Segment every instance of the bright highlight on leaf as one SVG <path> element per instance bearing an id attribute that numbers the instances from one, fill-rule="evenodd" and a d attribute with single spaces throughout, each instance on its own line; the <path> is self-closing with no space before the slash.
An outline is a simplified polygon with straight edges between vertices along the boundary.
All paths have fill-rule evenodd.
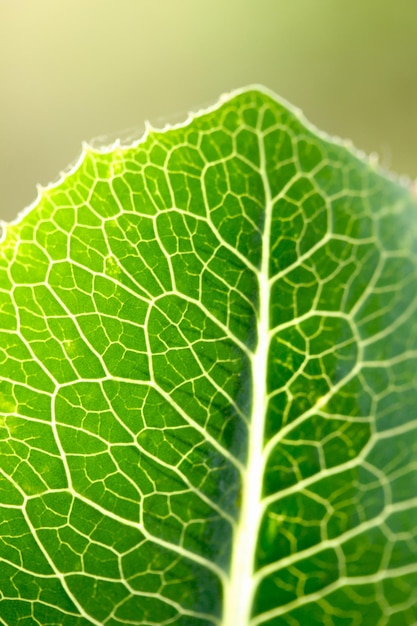
<path id="1" fill-rule="evenodd" d="M 5 229 L 0 249 L 0 623 L 7 626 L 320 626 L 413 626 L 417 619 L 417 209 L 412 193 L 342 145 L 322 136 L 265 90 L 247 89 L 234 94 L 179 126 L 162 132 L 151 130 L 141 142 L 99 153 L 87 147 L 78 166 L 57 185 L 44 191 L 37 204 Z"/>

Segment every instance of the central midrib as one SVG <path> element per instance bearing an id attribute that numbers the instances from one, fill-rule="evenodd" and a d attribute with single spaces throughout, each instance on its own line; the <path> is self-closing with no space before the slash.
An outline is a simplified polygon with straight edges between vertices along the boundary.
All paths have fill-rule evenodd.
<path id="1" fill-rule="evenodd" d="M 265 197 L 265 218 L 263 235 L 261 268 L 258 274 L 259 296 L 259 308 L 257 328 L 258 332 L 258 343 L 252 359 L 252 371 L 253 399 L 249 433 L 247 466 L 242 479 L 242 502 L 239 520 L 234 537 L 229 581 L 225 589 L 224 608 L 222 626 L 249 626 L 254 596 L 253 579 L 254 561 L 261 517 L 261 503 L 264 465 L 263 442 L 267 403 L 267 367 L 269 344 L 269 304 L 270 296 L 269 273 L 269 254 L 272 212 L 270 186 L 267 178 L 265 153 L 263 139 L 259 130 L 260 168 L 259 172 L 263 182 Z"/>

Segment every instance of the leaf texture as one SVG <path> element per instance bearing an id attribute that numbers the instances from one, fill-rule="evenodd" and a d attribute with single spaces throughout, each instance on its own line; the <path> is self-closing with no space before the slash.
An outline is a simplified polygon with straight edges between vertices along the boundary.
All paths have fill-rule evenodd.
<path id="1" fill-rule="evenodd" d="M 86 146 L 79 164 L 56 185 L 42 192 L 37 204 L 5 229 L 0 249 L 0 622 L 7 626 L 163 626 L 411 626 L 417 623 L 417 209 L 410 191 L 345 146 L 316 132 L 303 118 L 263 89 L 246 89 L 224 98 L 219 104 L 166 131 L 149 130 L 142 142 L 101 152 Z"/>

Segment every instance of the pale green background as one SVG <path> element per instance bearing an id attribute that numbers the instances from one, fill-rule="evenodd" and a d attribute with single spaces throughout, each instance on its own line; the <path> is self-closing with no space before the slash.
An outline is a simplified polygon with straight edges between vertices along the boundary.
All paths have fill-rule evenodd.
<path id="1" fill-rule="evenodd" d="M 0 128 L 0 218 L 9 219 L 36 197 L 35 183 L 47 184 L 80 153 L 81 140 L 106 135 L 108 140 L 129 127 L 135 137 L 141 135 L 145 118 L 158 127 L 169 121 L 182 121 L 188 111 L 214 102 L 220 93 L 251 83 L 263 83 L 304 110 L 311 121 L 330 133 L 352 139 L 357 146 L 369 152 L 378 152 L 384 165 L 412 177 L 417 177 L 417 0 L 120 0 L 0 0 Z"/>

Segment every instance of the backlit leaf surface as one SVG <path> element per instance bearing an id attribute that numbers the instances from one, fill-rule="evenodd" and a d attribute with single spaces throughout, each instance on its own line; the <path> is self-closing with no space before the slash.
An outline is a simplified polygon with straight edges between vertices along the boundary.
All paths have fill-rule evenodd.
<path id="1" fill-rule="evenodd" d="M 417 209 L 410 192 L 344 146 L 318 134 L 303 119 L 264 90 L 239 91 L 179 126 L 162 132 L 151 130 L 139 144 L 98 152 L 86 147 L 80 163 L 15 223 L 6 227 L 0 250 L 0 621 L 7 626 L 167 625 L 180 626 L 410 626 L 417 623 Z"/>

